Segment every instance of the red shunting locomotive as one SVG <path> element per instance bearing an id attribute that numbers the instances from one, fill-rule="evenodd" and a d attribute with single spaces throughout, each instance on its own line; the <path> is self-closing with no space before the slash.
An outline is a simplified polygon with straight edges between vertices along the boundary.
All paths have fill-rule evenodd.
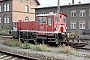
<path id="1" fill-rule="evenodd" d="M 62 13 L 57 14 L 59 13 L 53 14 L 54 13 L 51 13 L 47 14 L 42 14 L 36 15 L 36 21 L 22 21 L 22 20 L 17 22 L 13 25 L 13 29 L 12 34 L 13 38 L 19 38 L 21 42 L 23 42 L 28 40 L 30 40 L 28 41 L 33 40 L 37 42 L 42 42 L 43 41 L 45 43 L 52 43 L 52 42 L 56 44 L 60 44 L 60 41 L 61 43 L 64 39 L 65 40 L 66 33 L 65 35 L 66 29 L 66 19 L 67 15 Z"/>

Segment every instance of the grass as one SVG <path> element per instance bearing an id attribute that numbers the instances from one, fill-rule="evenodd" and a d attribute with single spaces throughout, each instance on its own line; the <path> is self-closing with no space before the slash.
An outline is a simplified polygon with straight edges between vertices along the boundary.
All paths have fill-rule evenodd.
<path id="1" fill-rule="evenodd" d="M 9 34 L 9 30 L 8 30 L 4 28 L 0 28 L 0 34 Z"/>

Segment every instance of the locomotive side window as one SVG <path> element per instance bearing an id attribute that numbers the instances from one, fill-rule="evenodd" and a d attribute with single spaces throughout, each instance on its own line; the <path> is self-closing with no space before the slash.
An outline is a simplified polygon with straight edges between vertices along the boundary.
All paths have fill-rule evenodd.
<path id="1" fill-rule="evenodd" d="M 42 24 L 42 17 L 38 17 L 38 23 L 41 24 Z"/>
<path id="2" fill-rule="evenodd" d="M 48 26 L 51 26 L 52 24 L 52 18 L 48 18 Z"/>
<path id="3" fill-rule="evenodd" d="M 55 19 L 56 23 L 60 22 L 59 21 L 59 16 L 56 16 Z"/>
<path id="4" fill-rule="evenodd" d="M 43 17 L 43 24 L 46 24 L 46 17 Z"/>
<path id="5" fill-rule="evenodd" d="M 41 24 L 46 24 L 46 17 L 38 17 L 38 23 Z"/>

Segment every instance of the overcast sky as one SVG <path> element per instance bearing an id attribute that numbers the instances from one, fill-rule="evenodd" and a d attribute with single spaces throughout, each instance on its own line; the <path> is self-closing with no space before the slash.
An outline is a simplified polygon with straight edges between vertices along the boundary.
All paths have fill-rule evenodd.
<path id="1" fill-rule="evenodd" d="M 52 6 L 56 6 L 57 5 L 57 1 L 59 0 L 37 0 L 39 1 L 41 5 L 38 7 L 43 7 Z M 68 3 L 72 3 L 72 0 L 60 0 L 60 5 L 68 5 Z M 90 3 L 90 0 L 73 0 L 75 1 L 75 5 L 76 4 L 80 1 L 82 3 Z"/>

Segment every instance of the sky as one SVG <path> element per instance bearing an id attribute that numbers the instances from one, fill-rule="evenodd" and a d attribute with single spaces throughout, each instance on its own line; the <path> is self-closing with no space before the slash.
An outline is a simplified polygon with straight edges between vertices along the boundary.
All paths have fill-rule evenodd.
<path id="1" fill-rule="evenodd" d="M 57 6 L 57 1 L 59 0 L 37 0 L 39 1 L 41 5 L 38 7 L 44 7 L 53 6 Z M 68 5 L 68 3 L 72 3 L 72 0 L 60 0 L 60 5 Z M 78 2 L 85 3 L 90 3 L 90 0 L 74 0 L 75 4 L 78 4 Z"/>

